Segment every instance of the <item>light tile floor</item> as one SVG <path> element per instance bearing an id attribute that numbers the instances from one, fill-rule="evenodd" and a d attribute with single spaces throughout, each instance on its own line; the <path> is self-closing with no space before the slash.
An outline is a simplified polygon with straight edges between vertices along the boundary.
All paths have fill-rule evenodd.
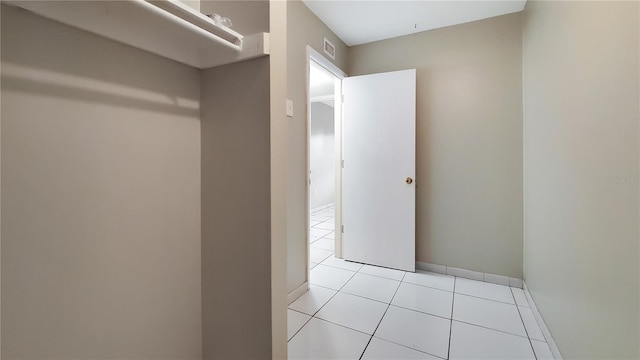
<path id="1" fill-rule="evenodd" d="M 288 315 L 289 359 L 554 359 L 521 289 L 422 271 L 413 273 L 344 261 L 333 256 L 334 242 L 334 210 L 331 208 L 312 213 L 310 290 L 289 306 Z"/>

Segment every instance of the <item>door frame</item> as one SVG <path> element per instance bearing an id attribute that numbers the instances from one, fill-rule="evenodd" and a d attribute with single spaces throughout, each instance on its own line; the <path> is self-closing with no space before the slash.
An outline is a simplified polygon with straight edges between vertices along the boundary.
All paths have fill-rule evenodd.
<path id="1" fill-rule="evenodd" d="M 336 151 L 335 168 L 335 247 L 335 256 L 342 259 L 342 234 L 340 230 L 342 227 L 342 80 L 348 75 L 312 47 L 307 44 L 306 49 L 307 54 L 306 59 L 306 126 L 306 164 L 305 168 L 306 176 L 306 199 L 305 209 L 306 219 L 305 223 L 306 227 L 306 259 L 305 264 L 307 271 L 307 283 L 309 283 L 310 275 L 309 261 L 310 257 L 310 152 L 311 121 L 310 72 L 311 61 L 315 63 L 333 75 L 338 79 L 334 88 L 334 139 Z"/>

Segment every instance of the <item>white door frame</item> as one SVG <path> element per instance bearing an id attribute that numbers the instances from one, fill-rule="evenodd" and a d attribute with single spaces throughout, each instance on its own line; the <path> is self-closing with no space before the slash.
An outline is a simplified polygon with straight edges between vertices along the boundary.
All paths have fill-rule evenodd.
<path id="1" fill-rule="evenodd" d="M 310 96 L 310 70 L 311 62 L 314 62 L 341 80 L 347 77 L 346 73 L 339 68 L 313 48 L 307 45 L 306 70 L 306 102 L 307 106 L 306 121 L 307 130 L 306 139 L 306 204 L 305 208 L 306 218 L 306 242 L 307 252 L 305 265 L 307 270 L 307 283 L 309 279 L 310 237 L 310 145 L 311 118 L 310 113 L 311 109 L 310 105 L 311 101 Z M 341 81 L 337 81 L 334 91 L 334 117 L 335 121 L 334 132 L 334 140 L 336 148 L 336 172 L 335 191 L 336 195 L 335 204 L 335 256 L 342 259 L 342 234 L 340 230 L 342 227 L 342 120 L 342 86 Z"/>

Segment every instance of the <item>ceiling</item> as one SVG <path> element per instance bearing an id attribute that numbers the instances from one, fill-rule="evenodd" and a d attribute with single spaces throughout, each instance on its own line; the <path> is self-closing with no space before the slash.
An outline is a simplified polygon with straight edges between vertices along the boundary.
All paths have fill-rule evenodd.
<path id="1" fill-rule="evenodd" d="M 402 1 L 376 0 L 303 0 L 307 7 L 349 46 L 357 45 L 414 33 L 473 21 L 516 12 L 522 11 L 527 0 L 482 0 L 462 1 L 450 0 L 438 1 L 424 0 Z"/>

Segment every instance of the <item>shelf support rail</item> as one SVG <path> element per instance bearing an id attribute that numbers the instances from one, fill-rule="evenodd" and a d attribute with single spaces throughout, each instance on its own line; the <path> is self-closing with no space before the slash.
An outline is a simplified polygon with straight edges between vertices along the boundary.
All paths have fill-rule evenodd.
<path id="1" fill-rule="evenodd" d="M 192 23 L 153 4 L 145 0 L 133 0 L 133 3 L 170 21 L 173 23 L 197 33 L 219 44 L 239 52 L 242 50 L 242 38 L 238 39 L 239 44 L 235 44 L 228 41 L 219 36 L 208 31 Z"/>

